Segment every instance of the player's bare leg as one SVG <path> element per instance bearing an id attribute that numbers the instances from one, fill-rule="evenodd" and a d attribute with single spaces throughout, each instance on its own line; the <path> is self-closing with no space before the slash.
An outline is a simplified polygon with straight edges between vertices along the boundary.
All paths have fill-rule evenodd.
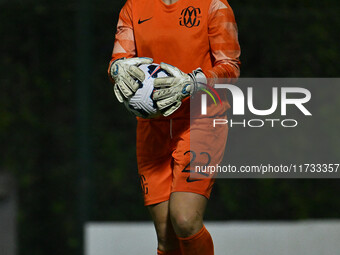
<path id="1" fill-rule="evenodd" d="M 155 205 L 147 206 L 153 219 L 157 235 L 158 243 L 158 250 L 167 252 L 179 249 L 179 244 L 178 239 L 174 231 L 170 218 L 169 205 L 169 200 Z"/>
<path id="2" fill-rule="evenodd" d="M 203 196 L 198 194 L 187 192 L 175 192 L 171 194 L 170 201 L 170 217 L 175 231 L 180 241 L 181 251 L 183 255 L 213 255 L 214 251 L 212 239 L 209 233 L 205 228 L 203 224 L 203 217 L 207 203 L 207 199 Z"/>
<path id="3" fill-rule="evenodd" d="M 174 228 L 176 233 L 180 237 L 188 237 L 193 235 L 199 231 L 203 226 L 203 217 L 204 213 L 207 203 L 207 199 L 203 196 L 198 194 L 186 192 L 175 192 L 171 194 L 170 201 L 170 215 L 172 222 Z"/>

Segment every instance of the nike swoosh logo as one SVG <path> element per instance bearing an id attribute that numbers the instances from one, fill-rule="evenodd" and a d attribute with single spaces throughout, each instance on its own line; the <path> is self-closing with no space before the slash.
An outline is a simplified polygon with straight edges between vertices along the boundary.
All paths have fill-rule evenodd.
<path id="1" fill-rule="evenodd" d="M 189 177 L 187 177 L 186 181 L 189 183 L 198 181 L 202 181 L 202 179 L 190 179 L 190 175 Z"/>
<path id="2" fill-rule="evenodd" d="M 152 19 L 152 16 L 151 18 L 143 20 L 140 20 L 139 18 L 138 24 L 141 24 Z"/>

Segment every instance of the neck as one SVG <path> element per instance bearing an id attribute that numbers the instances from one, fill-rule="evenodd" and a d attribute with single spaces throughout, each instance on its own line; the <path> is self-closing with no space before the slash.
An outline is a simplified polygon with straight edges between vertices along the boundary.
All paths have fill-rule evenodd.
<path id="1" fill-rule="evenodd" d="M 164 3 L 168 5 L 176 3 L 178 0 L 162 0 Z"/>

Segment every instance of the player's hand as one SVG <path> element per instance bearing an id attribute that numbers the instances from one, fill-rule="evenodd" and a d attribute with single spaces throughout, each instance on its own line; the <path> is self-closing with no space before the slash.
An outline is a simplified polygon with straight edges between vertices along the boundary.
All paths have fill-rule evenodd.
<path id="1" fill-rule="evenodd" d="M 204 79 L 206 84 L 206 80 L 205 76 L 200 68 L 196 70 L 189 74 L 183 72 L 177 68 L 169 64 L 161 63 L 160 66 L 171 76 L 162 78 L 156 78 L 154 82 L 154 86 L 155 90 L 153 95 L 153 99 L 155 100 L 158 107 L 163 116 L 168 116 L 175 112 L 181 105 L 183 99 L 195 93 L 199 89 L 200 85 L 197 79 L 199 77 Z"/>
<path id="2" fill-rule="evenodd" d="M 138 68 L 139 65 L 144 64 L 151 64 L 154 60 L 150 58 L 123 58 L 117 60 L 112 63 L 110 70 L 110 74 L 114 81 L 114 92 L 119 102 L 123 102 L 124 98 L 132 97 L 139 87 L 138 81 L 143 82 L 145 78 L 144 72 Z"/>

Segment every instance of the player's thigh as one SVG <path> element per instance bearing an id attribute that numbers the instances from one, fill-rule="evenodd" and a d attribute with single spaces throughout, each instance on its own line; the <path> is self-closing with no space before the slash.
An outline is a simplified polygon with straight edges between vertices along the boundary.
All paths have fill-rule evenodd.
<path id="1" fill-rule="evenodd" d="M 170 133 L 170 124 L 169 120 L 159 120 L 161 121 L 153 120 L 147 120 L 139 119 L 137 123 L 136 142 L 136 147 L 137 159 L 147 162 L 159 159 L 168 155 L 170 151 L 170 144 L 171 140 Z"/>
<path id="2" fill-rule="evenodd" d="M 211 119 L 205 118 L 207 119 L 197 119 L 188 123 L 188 120 L 182 120 L 174 122 L 174 128 L 186 126 L 186 130 L 181 130 L 178 134 L 178 140 L 176 148 L 172 155 L 174 159 L 173 176 L 173 180 L 171 192 L 187 192 L 199 194 L 209 198 L 216 175 L 205 172 L 197 171 L 196 172 L 197 166 L 199 171 L 201 166 L 212 166 L 220 163 L 223 157 L 227 138 L 228 130 L 227 126 L 222 127 L 212 128 Z"/>
<path id="3" fill-rule="evenodd" d="M 136 143 L 137 151 L 137 155 L 138 173 L 140 177 L 141 184 L 144 195 L 144 202 L 146 206 L 163 202 L 169 200 L 172 182 L 172 159 L 170 147 L 169 121 L 138 121 L 137 128 L 137 139 Z"/>
<path id="4" fill-rule="evenodd" d="M 183 147 L 189 147 L 192 153 L 191 157 L 192 161 L 190 163 L 191 168 L 194 168 L 196 166 L 212 166 L 221 162 L 223 158 L 226 147 L 227 140 L 228 134 L 228 125 L 218 125 L 214 126 L 214 120 L 211 118 L 201 118 L 199 119 L 193 119 L 190 123 L 190 136 L 188 139 L 187 135 L 182 139 Z M 217 117 L 226 121 L 226 116 Z M 183 151 L 179 149 L 178 151 L 183 153 Z M 189 146 L 187 145 L 189 140 Z"/>

